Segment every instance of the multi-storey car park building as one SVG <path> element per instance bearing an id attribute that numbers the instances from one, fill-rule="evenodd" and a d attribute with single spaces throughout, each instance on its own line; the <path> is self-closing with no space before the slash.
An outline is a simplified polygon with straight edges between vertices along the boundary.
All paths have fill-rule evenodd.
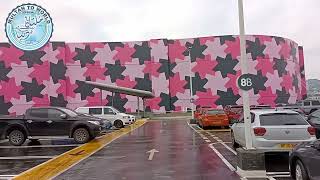
<path id="1" fill-rule="evenodd" d="M 153 112 L 180 111 L 191 106 L 190 101 L 189 79 L 191 62 L 193 80 L 194 104 L 203 106 L 220 107 L 231 104 L 242 104 L 241 93 L 236 82 L 241 73 L 240 66 L 240 45 L 238 36 L 227 35 L 229 36 L 215 36 L 185 39 L 155 39 L 148 41 L 124 42 L 103 42 L 81 43 L 51 42 L 41 49 L 34 51 L 22 51 L 7 43 L 0 43 L 0 114 L 23 114 L 27 108 L 34 106 L 65 106 L 73 109 L 80 106 L 101 105 L 100 91 L 89 86 L 81 81 L 87 80 L 120 86 L 144 90 L 153 92 L 154 98 L 146 100 L 146 109 Z M 274 105 L 278 103 L 294 103 L 306 96 L 306 88 L 303 49 L 294 41 L 281 37 L 258 35 L 246 35 L 246 49 L 249 67 L 249 72 L 256 75 L 257 84 L 250 92 L 250 104 L 265 104 Z M 135 112 L 137 108 L 137 98 L 130 95 L 114 94 L 114 106 L 122 111 Z M 111 92 L 102 91 L 102 104 L 111 105 Z"/>

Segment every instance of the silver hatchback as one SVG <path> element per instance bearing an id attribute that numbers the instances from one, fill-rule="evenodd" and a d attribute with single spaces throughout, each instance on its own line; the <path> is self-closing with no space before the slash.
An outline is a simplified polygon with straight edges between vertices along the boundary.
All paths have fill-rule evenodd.
<path id="1" fill-rule="evenodd" d="M 307 142 L 312 141 L 316 139 L 315 134 L 315 129 L 298 113 L 294 111 L 290 110 L 264 109 L 266 110 L 251 110 L 251 127 L 252 143 L 254 148 L 263 150 L 268 151 L 289 151 L 293 148 L 298 144 L 302 142 Z M 241 146 L 245 146 L 245 134 L 243 117 L 241 117 L 238 122 L 234 123 L 231 128 L 231 134 L 232 140 L 234 147 Z"/>

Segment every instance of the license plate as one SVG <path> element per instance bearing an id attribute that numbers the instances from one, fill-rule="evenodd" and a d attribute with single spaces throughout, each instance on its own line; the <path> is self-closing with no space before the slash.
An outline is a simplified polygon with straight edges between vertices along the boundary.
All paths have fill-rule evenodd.
<path id="1" fill-rule="evenodd" d="M 284 149 L 292 149 L 297 145 L 295 144 L 280 144 L 280 147 Z"/>

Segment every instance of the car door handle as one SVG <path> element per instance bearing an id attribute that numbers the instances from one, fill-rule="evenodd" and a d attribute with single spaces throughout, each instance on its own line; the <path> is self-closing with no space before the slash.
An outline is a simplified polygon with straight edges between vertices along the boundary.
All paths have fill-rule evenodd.
<path id="1" fill-rule="evenodd" d="M 54 122 L 51 120 L 47 120 L 49 121 L 45 121 L 50 124 L 50 123 Z"/>
<path id="2" fill-rule="evenodd" d="M 34 121 L 31 120 L 27 120 L 27 123 L 32 123 Z"/>

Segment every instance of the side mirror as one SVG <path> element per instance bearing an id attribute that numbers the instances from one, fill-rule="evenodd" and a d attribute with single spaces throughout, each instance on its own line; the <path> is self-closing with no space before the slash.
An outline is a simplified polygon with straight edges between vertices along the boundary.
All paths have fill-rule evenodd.
<path id="1" fill-rule="evenodd" d="M 230 124 L 238 123 L 239 121 L 236 119 L 232 119 L 230 122 Z"/>
<path id="2" fill-rule="evenodd" d="M 115 115 L 118 113 L 114 112 L 112 113 Z"/>
<path id="3" fill-rule="evenodd" d="M 61 114 L 60 117 L 62 119 L 66 119 L 67 117 L 67 115 L 65 114 Z"/>

